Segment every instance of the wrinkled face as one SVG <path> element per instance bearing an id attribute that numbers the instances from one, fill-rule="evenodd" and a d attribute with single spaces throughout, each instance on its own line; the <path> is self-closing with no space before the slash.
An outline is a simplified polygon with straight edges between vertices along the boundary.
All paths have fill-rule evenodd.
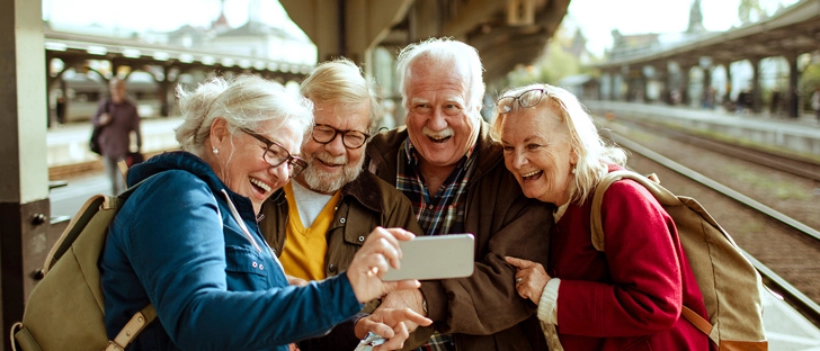
<path id="1" fill-rule="evenodd" d="M 310 138 L 302 148 L 303 154 L 309 165 L 302 174 L 295 179 L 301 184 L 320 193 L 331 194 L 358 177 L 362 169 L 363 156 L 366 145 L 356 148 L 347 148 L 343 143 L 342 131 L 355 131 L 367 134 L 370 114 L 370 105 L 368 101 L 364 101 L 356 105 L 347 105 L 335 102 L 325 103 L 315 103 L 314 108 L 314 121 L 316 125 L 325 125 L 336 129 L 336 136 L 326 144 L 319 143 L 314 138 Z"/>
<path id="2" fill-rule="evenodd" d="M 410 140 L 422 157 L 421 162 L 436 167 L 447 167 L 457 163 L 475 143 L 479 129 L 479 119 L 475 106 L 468 111 L 467 105 L 470 92 L 468 71 L 454 64 L 437 62 L 423 56 L 410 65 L 411 75 L 406 83 L 407 113 L 406 123 Z"/>
<path id="3" fill-rule="evenodd" d="M 264 154 L 267 149 L 267 145 L 256 138 L 240 130 L 231 135 L 226 128 L 224 120 L 220 118 L 215 121 L 211 129 L 211 146 L 219 150 L 215 155 L 209 150 L 205 150 L 208 155 L 204 158 L 212 167 L 217 175 L 230 189 L 238 194 L 250 198 L 256 213 L 260 211 L 263 202 L 274 192 L 286 184 L 290 176 L 289 166 L 287 161 L 273 168 L 265 159 Z M 300 146 L 302 142 L 302 132 L 291 122 L 275 128 L 276 122 L 270 121 L 260 125 L 253 132 L 269 140 L 280 144 L 293 155 L 298 155 Z"/>
<path id="4" fill-rule="evenodd" d="M 571 148 L 568 128 L 552 110 L 545 99 L 536 108 L 522 108 L 505 115 L 501 129 L 501 136 L 506 168 L 513 174 L 519 183 L 525 196 L 561 206 L 569 200 L 570 185 L 573 178 L 571 171 L 578 159 Z"/>

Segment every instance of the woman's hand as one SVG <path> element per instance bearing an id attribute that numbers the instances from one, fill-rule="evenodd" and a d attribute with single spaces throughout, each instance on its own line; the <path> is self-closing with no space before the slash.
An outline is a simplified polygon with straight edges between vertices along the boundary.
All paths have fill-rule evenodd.
<path id="1" fill-rule="evenodd" d="M 512 257 L 505 257 L 506 262 L 516 267 L 517 270 L 516 275 L 515 286 L 518 293 L 521 297 L 532 300 L 537 306 L 539 303 L 547 282 L 552 278 L 546 272 L 544 268 L 540 263 Z"/>
<path id="2" fill-rule="evenodd" d="M 421 284 L 416 280 L 406 280 L 391 282 L 383 282 L 381 279 L 390 268 L 398 269 L 400 265 L 401 252 L 399 246 L 399 241 L 408 241 L 415 237 L 412 233 L 400 228 L 387 228 L 377 227 L 370 234 L 362 247 L 355 255 L 346 273 L 355 294 L 360 302 L 366 302 L 379 297 L 393 290 L 413 288 L 418 288 Z"/>
<path id="3" fill-rule="evenodd" d="M 361 318 L 356 322 L 355 329 L 356 338 L 363 339 L 368 332 L 372 332 L 386 338 L 386 342 L 373 350 L 394 350 L 402 348 L 404 343 L 409 336 L 409 332 L 407 326 L 408 322 L 413 324 L 427 326 L 432 324 L 432 320 L 428 319 L 408 308 L 399 309 L 388 308 L 375 311 L 373 315 L 368 316 Z"/>

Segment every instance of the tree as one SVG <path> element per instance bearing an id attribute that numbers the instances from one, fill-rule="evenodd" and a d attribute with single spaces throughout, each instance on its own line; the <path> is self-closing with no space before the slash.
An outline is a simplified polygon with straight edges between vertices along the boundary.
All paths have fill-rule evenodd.
<path id="1" fill-rule="evenodd" d="M 767 15 L 760 5 L 758 0 L 740 0 L 738 11 L 738 16 L 740 20 L 742 25 L 746 25 L 758 20 L 765 18 Z M 752 17 L 752 13 L 754 13 L 755 17 Z"/>
<path id="2" fill-rule="evenodd" d="M 589 54 L 585 50 L 579 50 L 578 46 L 581 42 L 585 46 L 586 39 L 577 30 L 573 35 L 569 35 L 563 30 L 559 30 L 547 45 L 543 54 L 530 65 L 526 66 L 520 65 L 513 71 L 507 74 L 507 86 L 520 86 L 533 83 L 540 83 L 557 84 L 561 79 L 565 77 L 582 73 L 588 70 L 581 66 L 580 55 Z"/>

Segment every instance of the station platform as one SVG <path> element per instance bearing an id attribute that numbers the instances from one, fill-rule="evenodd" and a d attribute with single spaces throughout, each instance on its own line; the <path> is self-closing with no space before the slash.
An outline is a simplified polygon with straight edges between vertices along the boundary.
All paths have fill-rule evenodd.
<path id="1" fill-rule="evenodd" d="M 582 102 L 592 113 L 602 115 L 609 112 L 619 115 L 626 115 L 636 118 L 663 122 L 690 129 L 709 131 L 766 147 L 784 150 L 813 158 L 820 159 L 820 122 L 813 114 L 805 113 L 798 118 L 781 116 L 771 117 L 768 112 L 739 114 L 728 112 L 721 108 L 705 109 L 658 104 L 622 102 L 618 101 L 586 100 Z"/>
<path id="2" fill-rule="evenodd" d="M 803 140 L 794 144 L 809 147 L 802 152 L 820 157 L 820 124 L 810 116 L 797 119 L 774 118 L 758 115 L 738 115 L 715 110 L 704 110 L 658 105 L 602 101 L 584 101 L 585 105 L 595 114 L 611 111 L 615 113 L 666 119 L 678 123 L 686 123 L 703 128 L 734 128 L 745 131 L 743 135 L 763 135 L 767 133 L 780 133 L 783 137 L 760 136 L 761 143 L 778 143 L 782 140 Z M 820 351 L 820 330 L 782 300 L 767 292 L 763 296 L 765 324 L 770 351 Z M 99 162 L 99 156 L 90 152 L 87 146 L 91 131 L 90 122 L 54 127 L 47 132 L 48 157 L 49 168 L 70 167 L 72 163 Z M 173 130 L 183 121 L 178 117 L 144 119 L 141 126 L 143 137 L 143 152 L 150 153 L 178 149 Z M 72 193 L 82 200 L 102 189 L 108 189 L 107 179 L 99 170 L 97 175 L 84 175 L 74 183 L 71 178 L 63 178 L 69 185 L 52 191 L 52 198 L 60 198 Z M 77 189 L 83 184 L 93 184 L 86 195 L 76 195 L 84 192 Z"/>
<path id="3" fill-rule="evenodd" d="M 81 165 L 100 163 L 100 156 L 90 151 L 88 144 L 93 127 L 89 121 L 55 126 L 48 130 L 46 139 L 47 149 L 47 164 L 51 174 L 53 170 L 77 168 Z M 168 117 L 166 118 L 153 118 L 141 120 L 142 147 L 141 151 L 146 154 L 156 153 L 162 151 L 178 149 L 178 144 L 175 138 L 175 128 L 182 123 L 182 117 Z"/>

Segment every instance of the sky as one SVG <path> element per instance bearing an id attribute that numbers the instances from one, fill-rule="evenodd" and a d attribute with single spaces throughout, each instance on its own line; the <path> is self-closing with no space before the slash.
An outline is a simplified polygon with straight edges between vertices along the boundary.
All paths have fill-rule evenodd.
<path id="1" fill-rule="evenodd" d="M 605 49 L 611 48 L 612 44 L 611 30 L 618 29 L 623 35 L 647 33 L 679 33 L 685 31 L 688 26 L 689 14 L 693 0 L 571 0 L 564 22 L 565 29 L 580 27 L 588 42 L 588 50 L 596 55 L 602 55 Z M 704 27 L 711 31 L 724 31 L 740 24 L 737 13 L 740 0 L 700 0 Z M 780 2 L 785 6 L 793 4 L 798 0 L 758 0 L 762 8 L 770 14 L 774 13 Z"/>
<path id="2" fill-rule="evenodd" d="M 85 26 L 96 24 L 105 27 L 139 31 L 149 30 L 158 31 L 171 31 L 187 23 L 196 26 L 207 26 L 219 15 L 221 0 L 43 0 L 43 18 L 55 23 Z M 601 56 L 612 44 L 611 30 L 618 29 L 622 34 L 655 33 L 677 33 L 685 31 L 688 25 L 690 7 L 693 0 L 571 0 L 567 15 L 564 20 L 564 27 L 575 32 L 573 28 L 580 27 L 588 40 L 588 48 L 592 53 Z M 740 0 L 702 0 L 702 11 L 706 30 L 723 31 L 739 24 L 737 11 Z M 243 25 L 248 18 L 250 0 L 225 0 L 225 16 L 232 27 Z M 259 1 L 261 21 L 281 27 L 287 16 L 277 0 L 254 0 Z M 778 4 L 790 5 L 799 0 L 758 0 L 762 7 L 771 14 L 777 9 Z"/>
<path id="3" fill-rule="evenodd" d="M 42 0 L 43 8 L 43 18 L 54 23 L 76 26 L 86 26 L 97 25 L 104 27 L 135 31 L 151 30 L 161 32 L 172 31 L 186 24 L 198 27 L 209 26 L 211 22 L 218 18 L 222 4 L 220 0 Z M 247 22 L 251 0 L 225 0 L 225 15 L 230 27 L 238 27 Z M 285 22 L 287 15 L 277 0 L 256 0 L 261 11 L 257 11 L 261 20 L 272 25 L 278 26 Z"/>

